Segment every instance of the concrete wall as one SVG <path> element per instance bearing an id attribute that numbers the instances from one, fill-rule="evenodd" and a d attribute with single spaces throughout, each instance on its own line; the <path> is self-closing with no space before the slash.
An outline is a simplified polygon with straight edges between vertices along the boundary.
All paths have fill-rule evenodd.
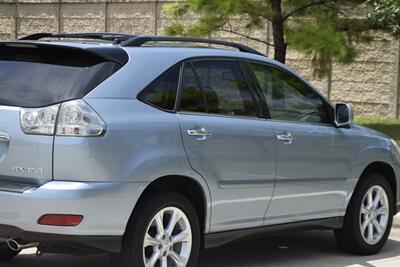
<path id="1" fill-rule="evenodd" d="M 105 31 L 144 34 L 163 34 L 163 29 L 168 23 L 163 12 L 163 6 L 169 0 L 11 0 L 0 0 L 0 39 L 7 40 L 14 39 L 34 32 L 66 32 Z M 368 115 L 392 117 L 399 117 L 400 110 L 400 45 L 398 40 L 394 40 L 389 36 L 377 33 L 374 41 L 368 44 L 359 44 L 360 54 L 354 64 L 344 65 L 333 63 L 332 77 L 328 79 L 316 79 L 313 74 L 310 56 L 289 50 L 287 63 L 309 80 L 320 90 L 334 101 L 340 101 L 353 103 L 357 115 Z M 273 48 L 265 45 L 244 40 L 233 35 L 222 33 L 216 33 L 213 37 L 246 43 L 264 53 L 273 56 Z M 252 33 L 255 35 L 266 39 L 271 39 L 270 25 L 266 25 L 265 29 Z M 185 18 L 185 23 L 189 24 L 193 22 L 193 18 Z"/>

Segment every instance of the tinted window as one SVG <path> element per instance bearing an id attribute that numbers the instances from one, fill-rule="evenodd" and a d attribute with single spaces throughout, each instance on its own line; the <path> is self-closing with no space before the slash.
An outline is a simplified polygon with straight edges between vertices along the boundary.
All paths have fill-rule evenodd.
<path id="1" fill-rule="evenodd" d="M 203 112 L 205 111 L 203 103 L 203 99 L 202 97 L 200 88 L 197 82 L 195 74 L 190 64 L 185 64 L 183 72 L 181 87 L 181 93 L 180 110 L 188 112 Z"/>
<path id="2" fill-rule="evenodd" d="M 119 69 L 122 66 L 113 62 L 108 62 L 101 58 L 82 50 L 61 48 L 59 47 L 11 47 L 3 45 L 0 48 L 0 105 L 31 107 L 45 106 L 72 99 L 81 98 Z"/>
<path id="3" fill-rule="evenodd" d="M 140 94 L 139 98 L 143 101 L 150 104 L 163 109 L 171 111 L 175 109 L 175 104 L 179 80 L 180 70 L 181 65 L 177 65 L 166 72 L 159 78 L 149 86 Z"/>
<path id="4" fill-rule="evenodd" d="M 257 80 L 265 96 L 272 118 L 279 120 L 295 121 L 315 123 L 330 123 L 330 116 L 323 101 L 319 95 L 318 95 L 302 81 L 296 77 L 281 70 L 263 65 L 255 64 L 250 64 L 253 70 Z"/>
<path id="5" fill-rule="evenodd" d="M 207 112 L 215 114 L 221 114 L 233 116 L 257 116 L 256 109 L 248 86 L 240 66 L 238 62 L 232 61 L 199 61 L 194 63 L 195 70 L 199 78 L 200 85 L 205 97 Z"/>

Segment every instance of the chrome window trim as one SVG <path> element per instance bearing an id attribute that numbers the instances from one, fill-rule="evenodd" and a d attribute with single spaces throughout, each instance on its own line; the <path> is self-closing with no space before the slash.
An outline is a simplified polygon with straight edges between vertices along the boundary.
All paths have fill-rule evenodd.
<path id="1" fill-rule="evenodd" d="M 303 125 L 318 126 L 325 127 L 336 128 L 335 125 L 328 123 L 316 123 L 310 122 L 292 121 L 287 120 L 271 119 L 267 119 L 268 122 L 288 123 L 293 124 Z"/>
<path id="2" fill-rule="evenodd" d="M 200 112 L 192 112 L 182 111 L 178 111 L 177 114 L 182 115 L 202 116 L 212 117 L 216 117 L 234 119 L 242 119 L 253 120 L 268 121 L 268 119 L 264 118 L 249 116 L 244 116 L 236 115 L 232 116 L 221 114 L 206 113 Z"/>

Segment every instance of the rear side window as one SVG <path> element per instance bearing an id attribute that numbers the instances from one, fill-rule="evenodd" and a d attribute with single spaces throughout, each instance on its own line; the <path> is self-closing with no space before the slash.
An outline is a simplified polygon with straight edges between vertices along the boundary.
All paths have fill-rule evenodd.
<path id="1" fill-rule="evenodd" d="M 167 71 L 163 74 L 146 88 L 145 90 L 140 93 L 139 98 L 142 101 L 146 103 L 168 111 L 173 111 L 175 108 L 175 103 L 177 94 L 181 64 L 180 64 L 173 67 Z"/>
<path id="2" fill-rule="evenodd" d="M 185 64 L 183 72 L 181 87 L 181 92 L 180 111 L 191 112 L 205 112 L 201 90 L 197 82 L 195 74 L 190 64 Z"/>
<path id="3" fill-rule="evenodd" d="M 231 116 L 252 116 L 257 117 L 257 113 L 251 93 L 239 63 L 235 61 L 211 60 L 199 61 L 192 63 L 199 79 L 200 86 L 203 91 L 206 103 L 207 112 L 213 114 L 221 114 Z"/>
<path id="4" fill-rule="evenodd" d="M 27 107 L 37 107 L 46 106 L 73 99 L 81 98 L 88 93 L 102 82 L 121 68 L 120 64 L 113 62 L 107 61 L 100 57 L 81 49 L 72 49 L 61 47 L 27 45 L 18 47 L 12 46 L 0 45 L 0 105 Z"/>

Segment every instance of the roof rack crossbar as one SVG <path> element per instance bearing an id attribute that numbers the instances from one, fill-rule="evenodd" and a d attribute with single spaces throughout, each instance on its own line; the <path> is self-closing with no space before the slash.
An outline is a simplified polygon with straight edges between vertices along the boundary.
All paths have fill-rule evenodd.
<path id="1" fill-rule="evenodd" d="M 92 33 L 69 33 L 71 34 L 65 33 L 56 34 L 48 33 L 38 33 L 26 36 L 19 39 L 20 40 L 39 40 L 45 38 L 61 38 L 82 39 L 90 39 L 99 40 L 114 41 L 118 42 L 125 41 L 131 38 L 136 37 L 136 35 L 117 33 L 108 33 L 98 32 L 94 32 Z"/>
<path id="2" fill-rule="evenodd" d="M 232 47 L 237 49 L 242 52 L 245 52 L 264 56 L 266 56 L 254 49 L 244 45 L 232 42 L 225 41 L 219 40 L 214 40 L 201 38 L 179 37 L 154 36 L 135 36 L 131 38 L 120 43 L 123 47 L 139 47 L 149 42 L 186 42 L 199 43 L 219 45 Z"/>

